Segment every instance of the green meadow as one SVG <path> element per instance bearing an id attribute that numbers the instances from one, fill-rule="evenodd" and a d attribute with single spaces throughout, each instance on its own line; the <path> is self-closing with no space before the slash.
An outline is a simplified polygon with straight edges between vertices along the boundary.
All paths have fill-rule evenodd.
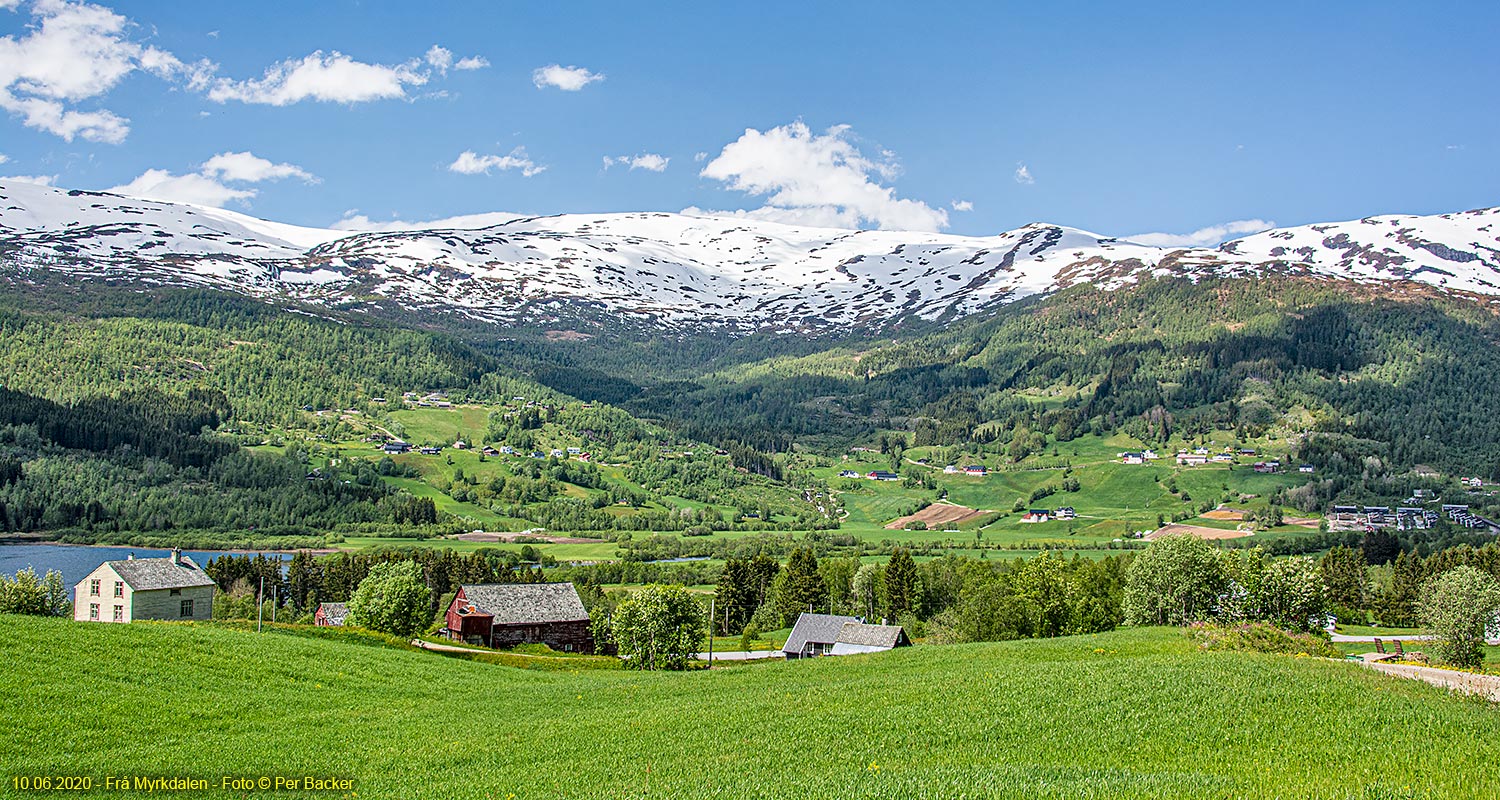
<path id="1" fill-rule="evenodd" d="M 668 673 L 583 669 L 524 670 L 414 650 L 351 634 L 329 638 L 177 624 L 81 625 L 62 620 L 0 616 L 0 640 L 9 668 L 0 673 L 0 699 L 6 710 L 0 741 L 7 780 L 0 795 L 17 796 L 7 777 L 15 775 L 339 775 L 353 778 L 360 798 L 778 798 L 794 796 L 890 798 L 1489 798 L 1500 784 L 1500 716 L 1492 706 L 1340 661 L 1201 650 L 1179 630 L 1140 629 L 1062 639 L 956 646 L 918 646 L 882 654 Z M 210 790 L 203 797 L 249 796 Z"/>

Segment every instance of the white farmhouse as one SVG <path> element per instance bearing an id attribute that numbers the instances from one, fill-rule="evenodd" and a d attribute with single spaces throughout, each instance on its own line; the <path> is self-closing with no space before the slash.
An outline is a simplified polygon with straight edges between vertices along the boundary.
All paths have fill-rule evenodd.
<path id="1" fill-rule="evenodd" d="M 119 560 L 103 563 L 75 586 L 74 620 L 100 622 L 130 622 L 136 620 L 205 620 L 210 619 L 216 584 L 191 558 L 182 555 L 180 549 L 173 549 L 169 557 Z"/>

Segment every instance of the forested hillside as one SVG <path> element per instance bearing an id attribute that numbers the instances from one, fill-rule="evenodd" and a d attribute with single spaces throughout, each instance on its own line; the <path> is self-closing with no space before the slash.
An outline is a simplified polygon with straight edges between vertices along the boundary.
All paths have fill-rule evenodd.
<path id="1" fill-rule="evenodd" d="M 637 413 L 674 421 L 706 439 L 737 439 L 774 452 L 798 445 L 835 451 L 890 430 L 907 432 L 907 446 L 939 445 L 1002 452 L 1014 458 L 1084 435 L 1124 431 L 1150 443 L 1228 429 L 1253 438 L 1278 425 L 1307 438 L 1308 458 L 1353 471 L 1405 469 L 1421 463 L 1452 471 L 1500 478 L 1500 420 L 1485 410 L 1500 376 L 1500 325 L 1489 305 L 1427 292 L 1402 294 L 1349 284 L 1281 277 L 1260 279 L 1160 280 L 1109 292 L 1079 286 L 1047 299 L 1013 304 L 989 319 L 966 321 L 945 331 L 877 342 L 834 342 L 818 353 L 778 356 L 727 366 L 717 361 L 697 379 L 649 383 L 623 405 Z M 605 358 L 617 365 L 613 378 L 640 375 L 631 356 L 639 347 L 596 343 L 608 355 L 587 367 L 603 370 Z M 586 345 L 557 344 L 558 361 L 575 361 Z"/>
<path id="2" fill-rule="evenodd" d="M 176 392 L 197 388 L 218 390 L 231 400 L 237 419 L 285 423 L 303 406 L 334 408 L 362 407 L 375 397 L 400 396 L 403 391 L 446 391 L 493 397 L 551 394 L 494 359 L 446 336 L 406 328 L 363 317 L 353 320 L 337 313 L 270 304 L 221 292 L 162 288 L 148 290 L 56 281 L 35 285 L 10 285 L 0 296 L 0 371 L 7 387 L 63 402 L 145 388 Z"/>

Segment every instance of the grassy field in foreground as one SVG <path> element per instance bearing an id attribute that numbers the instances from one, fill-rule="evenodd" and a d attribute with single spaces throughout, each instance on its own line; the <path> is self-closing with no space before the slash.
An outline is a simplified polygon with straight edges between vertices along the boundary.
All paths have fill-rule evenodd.
<path id="1" fill-rule="evenodd" d="M 1259 654 L 1203 652 L 1177 630 L 1135 630 L 1068 639 L 965 646 L 920 646 L 890 653 L 674 674 L 636 674 L 623 671 L 531 672 L 362 643 L 169 624 L 102 625 L 2 616 L 0 646 L 8 657 L 0 682 L 7 724 L 0 728 L 0 764 L 8 774 L 344 774 L 356 779 L 359 796 L 384 798 L 851 797 L 890 798 L 1023 797 L 1178 797 L 1479 798 L 1500 784 L 1500 712 L 1484 703 L 1451 697 L 1425 684 L 1386 677 L 1351 664 Z"/>

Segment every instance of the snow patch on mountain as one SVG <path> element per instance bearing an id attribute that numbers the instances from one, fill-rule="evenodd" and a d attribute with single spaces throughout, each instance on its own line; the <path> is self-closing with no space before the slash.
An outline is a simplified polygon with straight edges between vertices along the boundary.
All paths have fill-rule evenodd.
<path id="1" fill-rule="evenodd" d="M 1415 282 L 1463 292 L 1500 295 L 1500 208 L 1431 216 L 1392 216 L 1268 231 L 1211 248 L 1162 248 L 1054 225 L 1034 224 L 986 238 L 915 232 L 828 229 L 740 219 L 661 213 L 573 214 L 554 216 L 477 215 L 449 220 L 442 227 L 411 227 L 401 222 L 370 231 L 326 230 L 264 221 L 230 211 L 0 181 L 0 266 L 12 272 L 40 269 L 169 285 L 211 286 L 261 296 L 284 296 L 325 303 L 374 302 L 415 310 L 445 311 L 499 323 L 535 322 L 582 311 L 678 327 L 823 331 L 847 327 L 878 327 L 908 319 L 936 320 L 966 315 L 1084 281 L 1109 289 L 1145 275 L 1235 275 L 1275 269 L 1344 280 Z"/>

